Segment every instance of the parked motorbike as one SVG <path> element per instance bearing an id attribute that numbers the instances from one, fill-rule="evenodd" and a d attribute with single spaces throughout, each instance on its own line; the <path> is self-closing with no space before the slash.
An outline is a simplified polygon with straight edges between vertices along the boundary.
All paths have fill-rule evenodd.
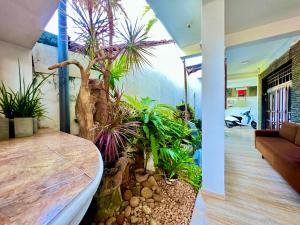
<path id="1" fill-rule="evenodd" d="M 257 127 L 257 122 L 254 120 L 253 115 L 249 114 L 251 113 L 251 109 L 243 113 L 241 113 L 241 116 L 234 116 L 236 115 L 227 116 L 225 119 L 225 123 L 226 127 L 231 128 L 235 127 L 236 126 L 250 126 L 254 129 L 258 128 Z"/>

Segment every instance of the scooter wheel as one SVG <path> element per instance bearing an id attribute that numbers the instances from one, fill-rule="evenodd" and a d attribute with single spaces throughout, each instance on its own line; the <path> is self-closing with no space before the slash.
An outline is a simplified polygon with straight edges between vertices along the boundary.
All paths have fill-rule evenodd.
<path id="1" fill-rule="evenodd" d="M 230 122 L 225 121 L 225 124 L 227 128 L 233 128 L 234 125 Z"/>
<path id="2" fill-rule="evenodd" d="M 251 122 L 251 126 L 253 129 L 257 129 L 257 123 L 254 121 Z"/>

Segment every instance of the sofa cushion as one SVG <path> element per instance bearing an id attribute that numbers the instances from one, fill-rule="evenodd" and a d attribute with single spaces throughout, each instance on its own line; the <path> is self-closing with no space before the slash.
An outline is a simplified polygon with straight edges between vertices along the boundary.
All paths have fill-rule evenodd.
<path id="1" fill-rule="evenodd" d="M 279 131 L 279 136 L 289 141 L 294 143 L 295 141 L 296 134 L 298 129 L 297 125 L 290 123 L 286 122 L 282 124 L 282 126 Z"/>
<path id="2" fill-rule="evenodd" d="M 273 154 L 271 160 L 273 165 L 273 161 L 274 155 L 290 163 L 300 163 L 300 147 L 295 145 L 295 144 L 288 141 L 282 138 L 262 137 L 260 137 L 259 141 L 264 148 L 265 151 L 269 151 Z"/>

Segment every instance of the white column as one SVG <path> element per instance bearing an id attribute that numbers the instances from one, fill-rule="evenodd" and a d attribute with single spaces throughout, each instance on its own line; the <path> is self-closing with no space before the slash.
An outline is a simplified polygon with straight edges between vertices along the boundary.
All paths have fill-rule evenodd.
<path id="1" fill-rule="evenodd" d="M 202 104 L 203 110 L 202 114 L 203 142 L 203 190 L 209 192 L 219 195 L 225 195 L 224 178 L 224 105 L 225 73 L 224 64 L 225 46 L 224 23 L 225 19 L 224 14 L 224 0 L 202 0 L 202 37 L 203 59 L 203 87 Z"/>

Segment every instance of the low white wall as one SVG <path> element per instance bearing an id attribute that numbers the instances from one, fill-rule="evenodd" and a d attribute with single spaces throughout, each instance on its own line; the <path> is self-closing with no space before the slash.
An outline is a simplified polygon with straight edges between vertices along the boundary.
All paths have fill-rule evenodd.
<path id="1" fill-rule="evenodd" d="M 238 116 L 242 113 L 250 109 L 251 109 L 251 113 L 253 116 L 256 122 L 257 122 L 258 118 L 258 100 L 257 96 L 252 96 L 250 97 L 231 97 L 227 98 L 228 101 L 232 101 L 235 102 L 234 107 L 230 107 L 225 110 L 225 116 L 233 115 L 237 115 Z M 257 86 L 257 77 L 250 77 L 250 78 L 230 79 L 227 82 L 227 88 L 241 88 L 246 87 Z"/>
<path id="2" fill-rule="evenodd" d="M 28 49 L 11 44 L 4 42 L 0 41 L 0 79 L 6 86 L 14 90 L 19 90 L 19 78 L 18 59 L 20 60 L 21 72 L 22 77 L 24 77 L 25 83 L 31 82 L 32 78 L 32 53 L 31 49 Z"/>
<path id="3" fill-rule="evenodd" d="M 161 46 L 152 51 L 155 53 L 155 57 L 151 58 L 151 67 L 147 66 L 143 71 L 138 71 L 123 78 L 117 85 L 124 90 L 126 94 L 141 97 L 150 97 L 161 103 L 169 104 L 175 106 L 183 100 L 184 98 L 183 66 L 178 53 L 174 46 Z M 46 83 L 41 89 L 43 96 L 43 103 L 46 107 L 48 112 L 47 117 L 40 122 L 40 126 L 45 127 L 50 127 L 55 129 L 59 129 L 59 106 L 58 81 L 57 70 L 55 73 Z M 33 49 L 33 59 L 36 72 L 50 73 L 47 68 L 56 62 L 57 58 L 57 48 L 43 44 L 37 43 Z M 78 69 L 74 66 L 69 66 L 70 76 L 70 103 L 71 133 L 76 134 L 78 133 L 78 129 L 77 125 L 74 121 L 75 117 L 75 105 L 76 97 L 78 93 L 80 85 L 80 77 Z M 190 104 L 193 108 L 195 101 L 196 116 L 201 119 L 201 81 L 195 78 L 191 75 L 189 79 L 189 96 Z M 80 55 L 75 53 L 69 52 L 69 58 L 71 59 L 75 58 L 81 62 L 83 61 L 88 62 Z M 93 77 L 97 77 L 97 75 L 93 73 Z"/>

